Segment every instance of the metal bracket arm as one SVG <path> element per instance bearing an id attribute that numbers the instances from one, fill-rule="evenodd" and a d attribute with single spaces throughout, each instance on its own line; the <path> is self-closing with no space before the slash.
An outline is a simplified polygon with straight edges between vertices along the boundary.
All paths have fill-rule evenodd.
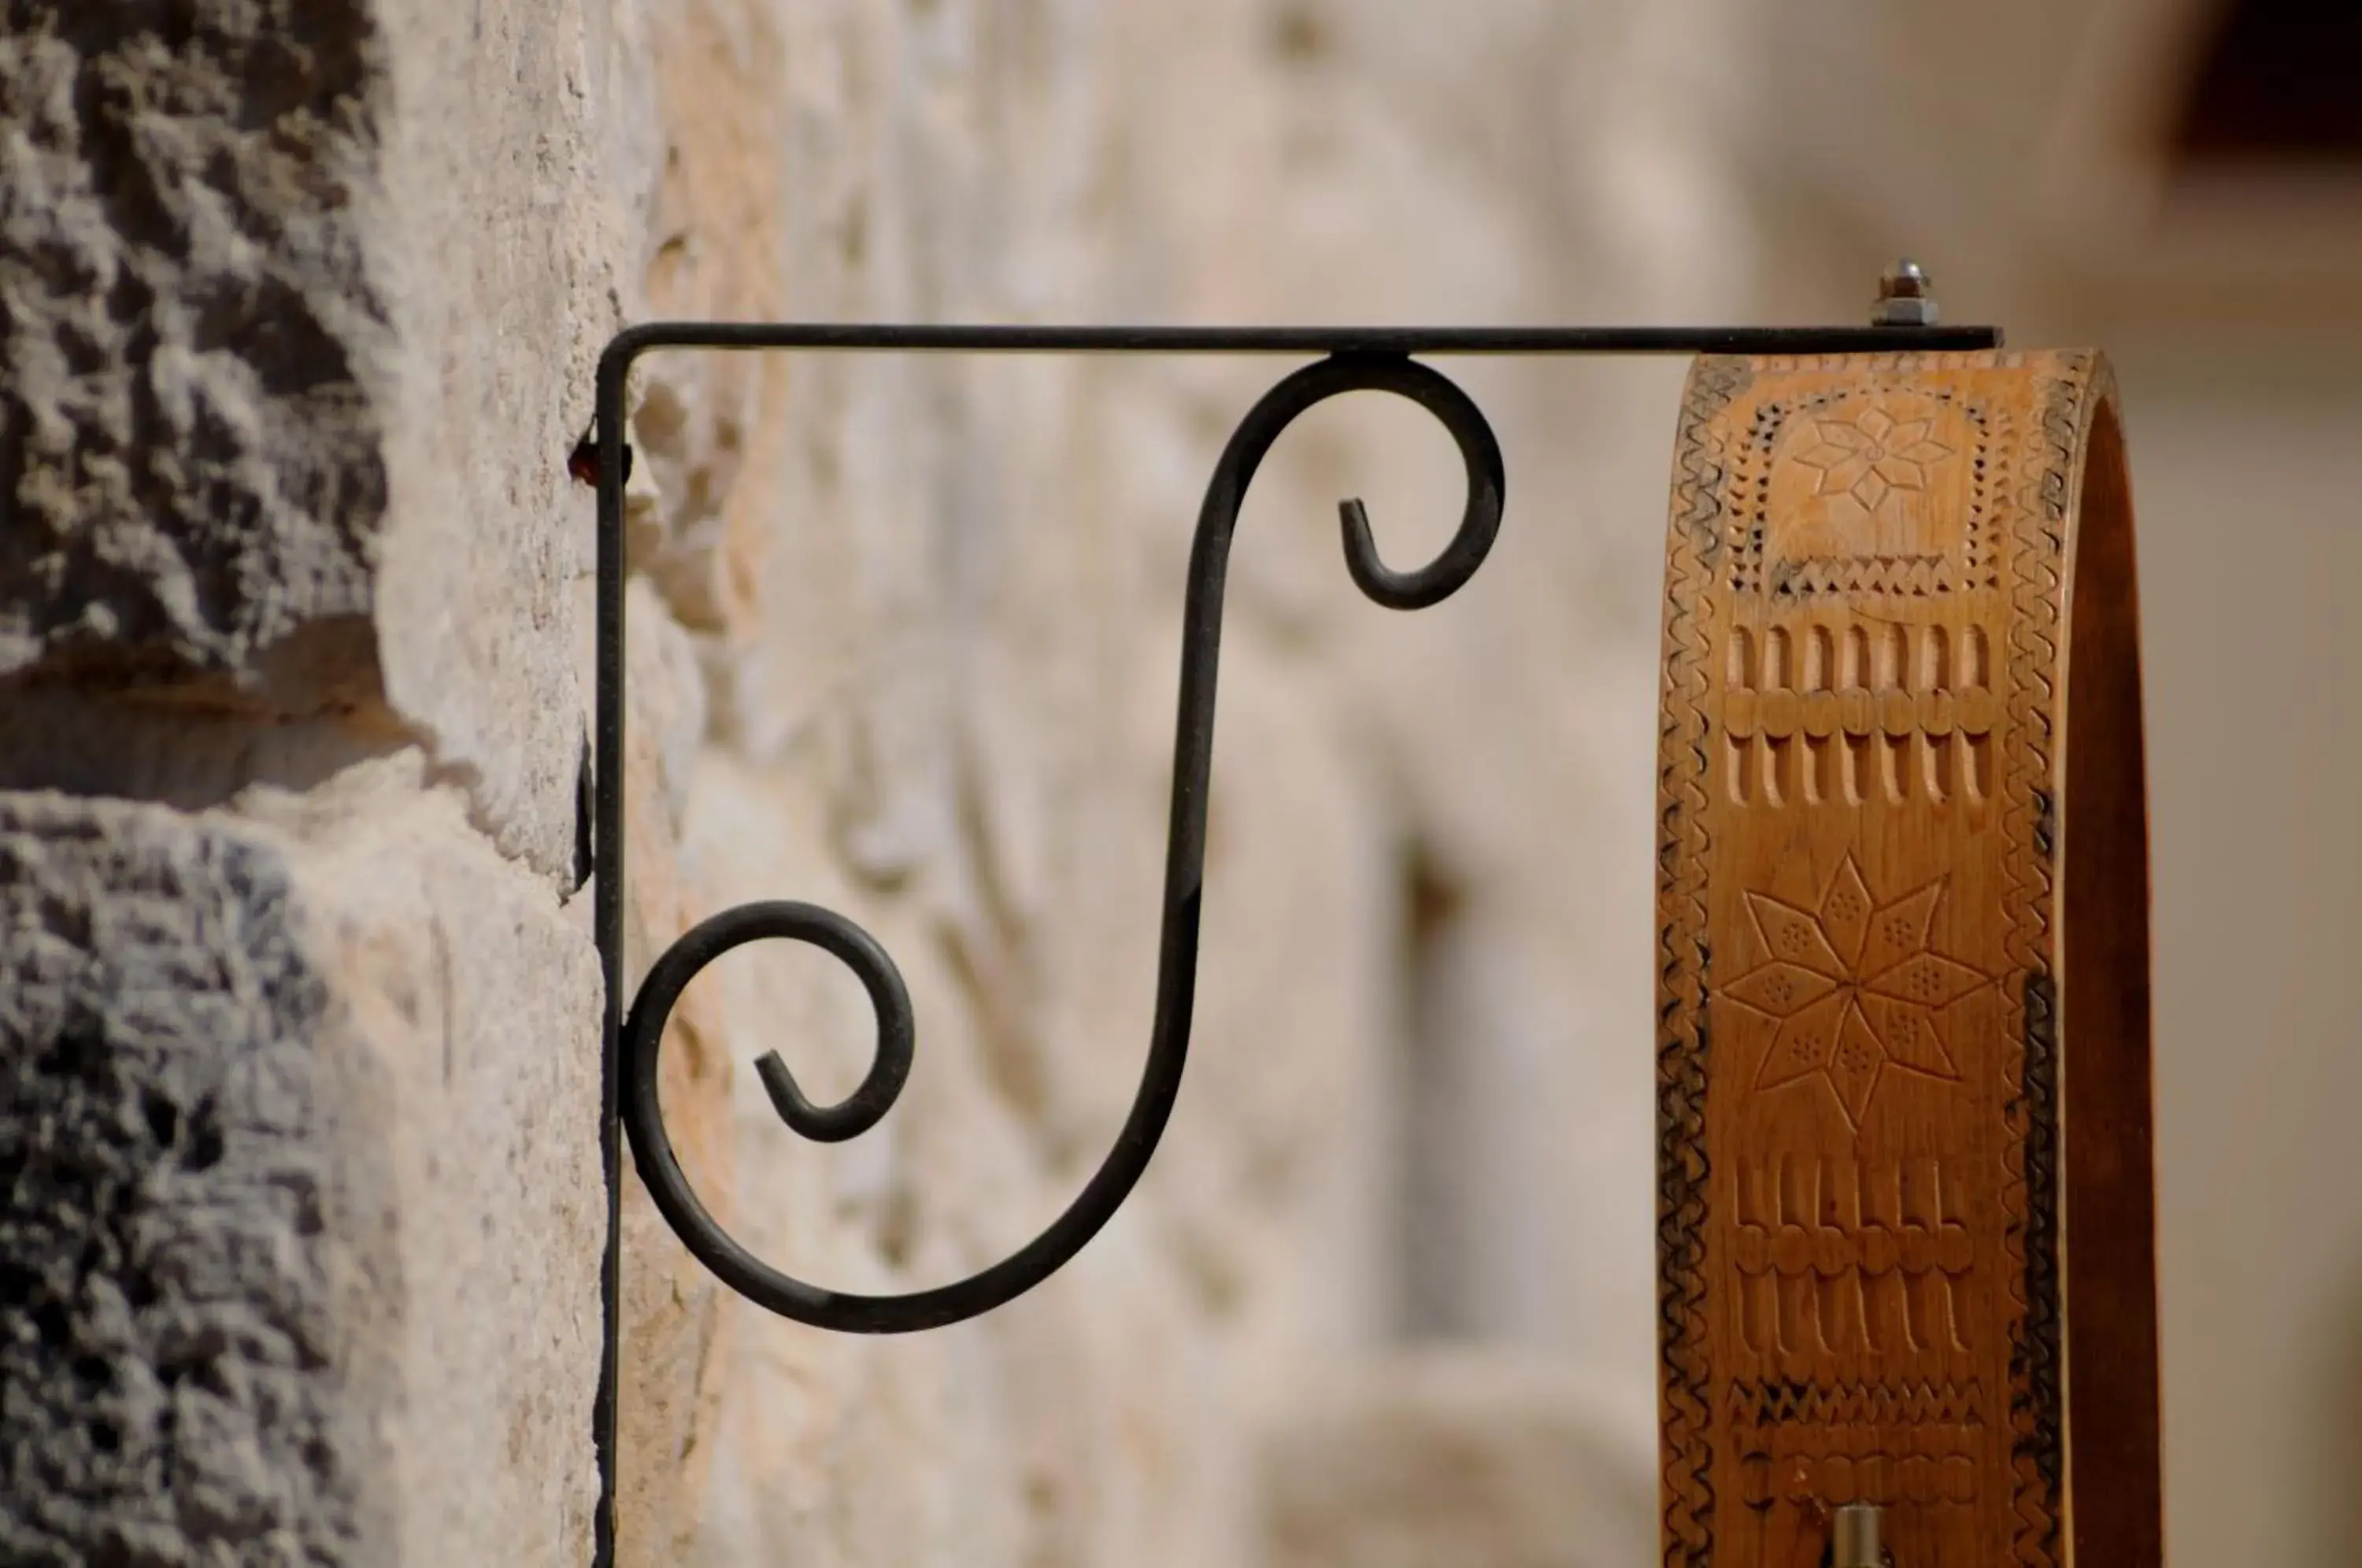
<path id="1" fill-rule="evenodd" d="M 595 935 L 605 985 L 601 1140 L 609 1212 L 602 1280 L 603 1353 L 593 1420 L 601 1482 L 595 1562 L 613 1561 L 621 1262 L 621 1147 L 627 1132 L 637 1169 L 660 1211 L 699 1261 L 729 1286 L 772 1312 L 814 1326 L 849 1332 L 900 1333 L 943 1326 L 988 1311 L 1028 1291 L 1071 1259 L 1121 1206 L 1147 1166 L 1176 1100 L 1186 1060 L 1196 979 L 1221 618 L 1230 547 L 1244 497 L 1263 458 L 1293 420 L 1342 392 L 1379 390 L 1417 403 L 1450 433 L 1466 467 L 1467 500 L 1452 539 L 1427 565 L 1398 571 L 1381 559 L 1360 501 L 1339 503 L 1346 569 L 1367 597 L 1390 610 L 1418 610 L 1449 598 L 1483 565 L 1502 521 L 1506 482 L 1499 443 L 1473 402 L 1418 355 L 1805 354 L 1985 349 L 2001 343 L 1997 328 L 1893 324 L 1865 327 L 1243 328 L 649 324 L 620 333 L 599 361 L 594 436 L 577 458 L 594 458 L 597 508 L 595 771 L 592 801 Z M 1251 409 L 1226 444 L 1203 498 L 1188 567 L 1156 990 L 1142 1079 L 1115 1145 L 1070 1205 L 1040 1234 L 998 1264 L 954 1283 L 887 1297 L 838 1292 L 795 1278 L 754 1255 L 717 1225 L 686 1178 L 663 1122 L 657 1065 L 666 1024 L 684 988 L 708 964 L 743 944 L 769 937 L 813 944 L 845 964 L 864 983 L 877 1018 L 877 1053 L 862 1085 L 836 1105 L 814 1105 L 776 1051 L 755 1066 L 781 1121 L 803 1137 L 834 1143 L 868 1132 L 893 1106 L 914 1063 L 915 1028 L 908 989 L 889 955 L 852 921 L 810 903 L 765 900 L 709 917 L 663 952 L 625 1007 L 623 944 L 625 879 L 624 833 L 626 378 L 640 356 L 676 349 L 815 351 L 1279 354 L 1319 357 L 1286 376 Z"/>

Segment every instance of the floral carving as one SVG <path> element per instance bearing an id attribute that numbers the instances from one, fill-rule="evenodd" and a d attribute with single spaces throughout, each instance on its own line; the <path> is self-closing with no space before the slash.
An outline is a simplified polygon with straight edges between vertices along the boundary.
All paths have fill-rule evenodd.
<path id="1" fill-rule="evenodd" d="M 1943 1031 L 1946 1009 L 1990 982 L 1991 976 L 1930 949 L 1930 929 L 1945 887 L 1939 879 L 1884 904 L 1876 903 L 1849 854 L 1815 910 L 1805 911 L 1756 891 L 1745 894 L 1749 916 L 1770 958 L 1718 990 L 1719 997 L 1776 1021 L 1778 1026 L 1753 1083 L 1759 1092 L 1818 1081 L 1827 1085 L 1853 1128 L 1860 1129 L 1882 1076 L 1889 1068 L 1954 1082 L 1960 1077 Z"/>
<path id="2" fill-rule="evenodd" d="M 1923 417 L 1898 421 L 1883 410 L 1872 406 L 1848 419 L 1823 419 L 1814 422 L 1817 443 L 1794 460 L 1818 472 L 1816 495 L 1846 494 L 1873 513 L 1893 491 L 1923 491 L 1927 487 L 1931 464 L 1952 455 L 1952 448 L 1933 438 L 1933 421 Z"/>

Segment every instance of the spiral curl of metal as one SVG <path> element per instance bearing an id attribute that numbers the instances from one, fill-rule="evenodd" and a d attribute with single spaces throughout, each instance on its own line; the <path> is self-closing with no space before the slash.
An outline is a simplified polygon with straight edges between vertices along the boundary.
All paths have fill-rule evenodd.
<path id="1" fill-rule="evenodd" d="M 900 1334 L 977 1317 L 1025 1293 L 1069 1261 L 1114 1216 L 1145 1170 L 1174 1108 L 1185 1069 L 1196 983 L 1220 624 L 1230 547 L 1247 490 L 1265 454 L 1292 422 L 1319 403 L 1349 392 L 1377 391 L 1402 396 L 1432 414 L 1455 440 L 1466 468 L 1467 499 L 1456 533 L 1431 562 L 1398 572 L 1381 558 L 1362 502 L 1348 499 L 1338 508 L 1347 570 L 1367 598 L 1392 610 L 1417 610 L 1443 601 L 1471 580 L 1494 544 L 1502 516 L 1505 469 L 1497 440 L 1473 402 L 1441 373 L 1402 355 L 1339 354 L 1295 371 L 1263 397 L 1236 429 L 1215 469 L 1200 511 L 1187 580 L 1158 977 L 1146 1063 L 1131 1110 L 1110 1152 L 1068 1208 L 1037 1236 L 1001 1261 L 955 1283 L 889 1296 L 831 1291 L 787 1275 L 756 1256 L 717 1224 L 688 1182 L 664 1125 L 657 1081 L 665 1025 L 686 986 L 705 966 L 745 943 L 769 938 L 811 943 L 844 964 L 865 985 L 877 1019 L 876 1055 L 862 1085 L 836 1105 L 814 1105 L 775 1051 L 756 1064 L 778 1115 L 796 1133 L 821 1142 L 844 1141 L 870 1130 L 892 1107 L 912 1067 L 916 1030 L 904 980 L 883 948 L 850 920 L 808 902 L 771 901 L 737 906 L 704 921 L 667 949 L 649 970 L 622 1029 L 620 1110 L 640 1175 L 657 1208 L 691 1253 L 723 1283 L 770 1312 L 838 1331 Z"/>

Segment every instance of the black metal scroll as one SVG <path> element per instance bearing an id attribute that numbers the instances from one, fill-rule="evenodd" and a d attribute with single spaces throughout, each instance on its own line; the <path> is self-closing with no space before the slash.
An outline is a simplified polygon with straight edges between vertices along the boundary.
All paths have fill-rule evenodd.
<path id="1" fill-rule="evenodd" d="M 1454 438 L 1467 469 L 1467 499 L 1457 532 L 1432 562 L 1401 572 L 1381 560 L 1359 501 L 1339 506 L 1347 570 L 1367 597 L 1392 610 L 1423 609 L 1453 594 L 1481 567 L 1501 524 L 1505 478 L 1498 443 L 1474 403 L 1415 354 L 1815 353 L 1992 348 L 2001 338 L 1993 327 L 1742 328 L 1348 328 L 924 327 L 880 326 L 651 324 L 621 333 L 599 362 L 595 429 L 598 520 L 596 769 L 593 800 L 594 927 L 605 983 L 602 1142 L 609 1227 L 602 1278 L 603 1353 L 593 1421 L 601 1482 L 595 1564 L 613 1562 L 620 1293 L 621 1134 L 627 1130 L 638 1171 L 661 1212 L 698 1260 L 732 1288 L 777 1314 L 835 1331 L 890 1334 L 944 1326 L 988 1311 L 1028 1291 L 1071 1259 L 1120 1207 L 1147 1166 L 1179 1092 L 1193 1010 L 1222 602 L 1230 545 L 1245 493 L 1263 458 L 1294 419 L 1326 399 L 1361 389 L 1391 392 L 1426 408 Z M 891 1297 L 838 1293 L 791 1277 L 754 1256 L 714 1222 L 684 1176 L 662 1122 L 657 1063 L 665 1024 L 684 988 L 703 967 L 739 944 L 767 937 L 811 943 L 840 959 L 864 982 L 877 1017 L 877 1050 L 863 1084 L 834 1106 L 813 1105 L 775 1051 L 755 1064 L 777 1112 L 793 1132 L 821 1142 L 844 1141 L 866 1132 L 891 1109 L 912 1067 L 915 1032 L 909 995 L 890 957 L 855 923 L 814 905 L 775 900 L 739 906 L 705 920 L 657 958 L 626 1013 L 623 1005 L 624 637 L 624 484 L 630 457 L 623 427 L 626 375 L 643 353 L 677 348 L 795 350 L 1275 353 L 1326 356 L 1289 374 L 1254 405 L 1224 447 L 1201 506 L 1187 581 L 1158 977 L 1144 1073 L 1115 1146 L 1073 1202 L 1039 1235 L 999 1263 L 958 1282 Z"/>

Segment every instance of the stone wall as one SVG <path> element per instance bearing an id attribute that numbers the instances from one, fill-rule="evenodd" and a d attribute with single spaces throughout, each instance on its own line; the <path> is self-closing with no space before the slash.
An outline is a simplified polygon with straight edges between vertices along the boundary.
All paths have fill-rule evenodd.
<path id="1" fill-rule="evenodd" d="M 1436 74 L 1415 8 L 765 0 L 204 0 L 96 6 L 14 0 L 0 35 L 0 873 L 10 1183 L 0 1382 L 12 1429 L 0 1555 L 20 1562 L 586 1562 L 597 1319 L 596 979 L 576 810 L 586 730 L 591 499 L 565 477 L 606 336 L 646 316 L 1004 320 L 1681 317 L 1724 294 L 1723 172 L 1702 147 L 1617 136 L 1688 71 L 1678 17 L 1633 27 L 1618 7 L 1496 6 Z M 1484 579 L 1448 608 L 1405 619 L 1361 602 L 1334 557 L 1334 498 L 1366 493 L 1391 558 L 1433 550 L 1459 509 L 1450 444 L 1407 405 L 1325 409 L 1288 439 L 1244 519 L 1227 636 L 1197 1061 L 1168 1143 L 1137 1201 L 1064 1277 L 988 1321 L 905 1342 L 842 1341 L 742 1312 L 628 1196 L 623 1531 L 627 1562 L 1185 1563 L 1319 1551 L 1387 1474 L 1321 1435 L 1375 1398 L 1392 1425 L 1527 1452 L 1501 1485 L 1563 1493 L 1549 1455 L 1593 1454 L 1601 1542 L 1647 1539 L 1647 1067 L 1645 992 L 1613 978 L 1646 952 L 1594 894 L 1646 897 L 1645 843 L 1601 826 L 1644 805 L 1654 528 L 1595 529 L 1569 500 L 1590 457 L 1665 441 L 1670 408 L 1596 374 L 1471 368 L 1511 450 L 1510 531 Z M 853 914 L 897 954 L 921 1011 L 918 1072 L 887 1126 L 842 1150 L 800 1145 L 774 1121 L 745 1064 L 774 1046 L 825 1097 L 864 1070 L 870 1026 L 856 988 L 810 952 L 744 952 L 693 988 L 667 1050 L 675 1135 L 719 1212 L 766 1257 L 846 1288 L 900 1289 L 990 1263 L 1047 1221 L 1100 1156 L 1140 1067 L 1152 974 L 1182 566 L 1197 491 L 1228 428 L 1284 365 L 661 356 L 633 387 L 630 965 L 726 901 L 792 895 Z M 1434 1328 L 1527 1339 L 1542 1373 L 1389 1371 L 1389 1346 Z M 1587 1562 L 1562 1500 L 1467 1516 L 1518 1562 Z"/>

